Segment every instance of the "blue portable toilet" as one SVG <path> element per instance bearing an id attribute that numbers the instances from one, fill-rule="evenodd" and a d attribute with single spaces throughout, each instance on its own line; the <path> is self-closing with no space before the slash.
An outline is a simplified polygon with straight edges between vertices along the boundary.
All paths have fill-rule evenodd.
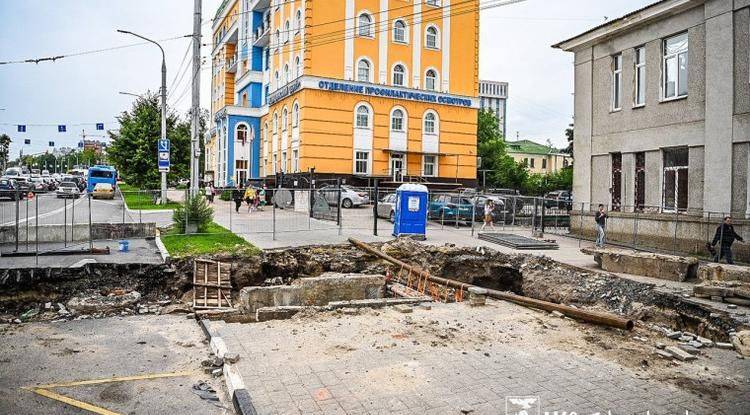
<path id="1" fill-rule="evenodd" d="M 397 188 L 396 195 L 395 217 L 393 235 L 396 236 L 413 236 L 422 239 L 426 239 L 426 233 L 428 202 L 428 190 L 426 186 L 419 184 L 406 183 Z"/>

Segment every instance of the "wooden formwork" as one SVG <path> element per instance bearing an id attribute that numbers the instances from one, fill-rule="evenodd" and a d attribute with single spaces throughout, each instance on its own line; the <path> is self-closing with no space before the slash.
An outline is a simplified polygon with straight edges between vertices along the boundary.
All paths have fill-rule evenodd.
<path id="1" fill-rule="evenodd" d="M 194 259 L 193 286 L 193 309 L 224 309 L 233 308 L 231 300 L 231 286 L 230 277 L 231 265 L 215 261 L 202 259 Z"/>

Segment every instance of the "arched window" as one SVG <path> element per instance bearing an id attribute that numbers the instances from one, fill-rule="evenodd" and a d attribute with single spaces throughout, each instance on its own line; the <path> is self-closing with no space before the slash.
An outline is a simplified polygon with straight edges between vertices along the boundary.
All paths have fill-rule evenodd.
<path id="1" fill-rule="evenodd" d="M 295 70 L 296 72 L 295 77 L 298 77 L 302 75 L 301 59 L 298 55 L 296 58 L 295 56 Z"/>
<path id="2" fill-rule="evenodd" d="M 284 69 L 284 85 L 288 84 L 290 79 L 289 78 L 289 65 L 287 64 L 285 64 Z"/>
<path id="3" fill-rule="evenodd" d="M 434 112 L 426 112 L 424 119 L 424 133 L 429 134 L 436 134 L 437 128 L 437 118 Z"/>
<path id="4" fill-rule="evenodd" d="M 426 30 L 425 46 L 428 48 L 436 49 L 439 47 L 438 38 L 438 29 L 434 26 L 429 26 Z"/>
<path id="5" fill-rule="evenodd" d="M 370 110 L 366 105 L 362 104 L 362 105 L 358 106 L 356 112 L 356 128 L 370 128 Z"/>
<path id="6" fill-rule="evenodd" d="M 274 45 L 276 54 L 278 52 L 281 41 L 281 39 L 280 30 L 277 29 L 275 33 L 275 45 Z"/>
<path id="7" fill-rule="evenodd" d="M 370 82 L 370 63 L 365 59 L 360 59 L 357 66 L 357 81 L 364 82 Z"/>
<path id="8" fill-rule="evenodd" d="M 280 79 L 279 78 L 279 73 L 280 72 L 276 71 L 274 73 L 274 89 L 278 89 L 279 87 L 279 83 Z"/>
<path id="9" fill-rule="evenodd" d="M 275 112 L 273 118 L 273 132 L 274 134 L 277 133 L 278 129 L 278 114 L 279 113 Z"/>
<path id="10" fill-rule="evenodd" d="M 394 66 L 393 71 L 392 81 L 393 85 L 398 86 L 404 86 L 405 76 L 405 69 L 403 65 L 399 64 L 398 64 Z"/>
<path id="11" fill-rule="evenodd" d="M 425 89 L 430 91 L 434 91 L 436 89 L 437 75 L 435 71 L 431 69 L 426 71 L 425 78 Z"/>
<path id="12" fill-rule="evenodd" d="M 268 140 L 268 130 L 269 126 L 267 122 L 265 123 L 264 124 L 263 133 L 263 137 L 262 141 L 265 142 Z"/>
<path id="13" fill-rule="evenodd" d="M 395 42 L 406 43 L 406 25 L 403 20 L 398 20 L 394 22 L 393 35 L 393 41 Z"/>
<path id="14" fill-rule="evenodd" d="M 290 37 L 290 24 L 289 20 L 286 20 L 284 26 L 284 42 L 287 43 Z"/>
<path id="15" fill-rule="evenodd" d="M 372 28 L 372 18 L 368 13 L 363 13 L 359 15 L 358 22 L 358 35 L 365 37 L 373 37 Z"/>
<path id="16" fill-rule="evenodd" d="M 299 105 L 296 101 L 293 106 L 292 117 L 292 127 L 298 127 L 299 123 Z"/>
<path id="17" fill-rule="evenodd" d="M 299 32 L 299 31 L 302 27 L 302 14 L 301 10 L 297 10 L 296 15 L 296 31 Z"/>
<path id="18" fill-rule="evenodd" d="M 288 111 L 286 107 L 285 107 L 282 112 L 282 116 L 281 120 L 282 124 L 281 128 L 283 132 L 287 130 L 288 118 Z"/>
<path id="19" fill-rule="evenodd" d="M 235 136 L 237 141 L 241 143 L 242 147 L 243 146 L 247 143 L 247 126 L 244 124 L 238 124 L 236 128 L 236 134 Z"/>
<path id="20" fill-rule="evenodd" d="M 404 112 L 400 109 L 395 109 L 391 115 L 391 131 L 404 131 Z"/>

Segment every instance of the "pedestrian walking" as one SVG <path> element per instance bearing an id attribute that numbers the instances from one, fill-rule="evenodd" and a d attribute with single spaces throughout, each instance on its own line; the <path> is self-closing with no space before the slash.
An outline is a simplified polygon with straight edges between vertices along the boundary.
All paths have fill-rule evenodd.
<path id="1" fill-rule="evenodd" d="M 251 185 L 249 185 L 245 191 L 244 195 L 244 199 L 248 206 L 248 212 L 250 212 L 254 210 L 254 203 L 256 196 L 256 189 Z"/>
<path id="2" fill-rule="evenodd" d="M 724 257 L 727 264 L 733 264 L 733 254 L 731 248 L 734 241 L 737 240 L 741 242 L 744 242 L 743 238 L 738 234 L 735 231 L 732 224 L 732 220 L 730 216 L 725 216 L 722 224 L 717 227 L 715 235 L 711 244 L 711 247 L 715 246 L 720 241 L 720 247 L 719 252 L 715 255 L 714 260 L 716 262 L 720 262 L 722 257 Z"/>
<path id="3" fill-rule="evenodd" d="M 605 235 L 606 225 L 606 220 L 608 216 L 605 211 L 604 204 L 598 204 L 598 210 L 595 215 L 595 219 L 597 231 L 596 247 L 603 247 L 605 243 L 606 233 Z"/>
<path id="4" fill-rule="evenodd" d="M 263 186 L 259 189 L 258 194 L 259 204 L 260 202 L 259 210 L 263 212 L 263 209 L 266 204 L 266 186 L 264 183 Z"/>
<path id="5" fill-rule="evenodd" d="M 484 206 L 484 220 L 483 224 L 480 229 L 480 231 L 485 229 L 485 227 L 489 224 L 492 229 L 495 230 L 493 218 L 493 212 L 495 207 L 494 203 L 491 199 L 487 199 Z"/>
<path id="6" fill-rule="evenodd" d="M 244 192 L 243 185 L 240 183 L 236 189 L 234 189 L 232 193 L 232 197 L 235 203 L 235 209 L 236 213 L 239 213 L 239 209 L 241 206 L 243 200 Z"/>
<path id="7" fill-rule="evenodd" d="M 214 186 L 212 182 L 208 182 L 208 183 L 205 188 L 205 194 L 207 198 L 208 202 L 212 204 L 214 202 L 215 190 Z"/>

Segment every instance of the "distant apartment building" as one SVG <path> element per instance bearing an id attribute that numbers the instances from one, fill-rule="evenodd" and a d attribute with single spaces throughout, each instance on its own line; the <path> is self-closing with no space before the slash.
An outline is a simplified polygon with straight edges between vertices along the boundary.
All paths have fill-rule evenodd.
<path id="1" fill-rule="evenodd" d="M 506 137 L 507 125 L 506 123 L 508 91 L 508 83 L 495 81 L 479 80 L 479 87 L 480 110 L 485 111 L 491 111 L 495 116 L 498 122 L 499 127 L 503 136 Z"/>
<path id="2" fill-rule="evenodd" d="M 548 145 L 542 144 L 529 140 L 519 140 L 517 141 L 507 141 L 506 144 L 507 153 L 516 161 L 525 165 L 528 171 L 535 173 L 539 173 L 544 174 L 557 172 L 561 169 L 572 165 L 572 156 Z"/>
<path id="3" fill-rule="evenodd" d="M 575 92 L 574 201 L 588 205 L 605 204 L 615 211 L 645 213 L 653 220 L 679 220 L 681 225 L 663 225 L 661 230 L 702 249 L 704 243 L 695 240 L 714 229 L 699 222 L 710 216 L 712 220 L 731 212 L 736 218 L 750 217 L 750 21 L 750 0 L 662 0 L 594 28 L 553 46 L 574 54 Z M 638 226 L 642 231 L 646 225 L 642 219 Z"/>
<path id="4" fill-rule="evenodd" d="M 357 0 L 334 1 L 310 0 L 225 0 L 217 11 L 213 24 L 211 129 L 206 138 L 205 175 L 219 185 L 233 185 L 248 179 L 273 179 L 278 173 L 295 174 L 314 168 L 317 177 L 342 178 L 351 183 L 369 183 L 375 178 L 394 183 L 410 181 L 476 183 L 476 124 L 478 108 L 478 0 L 463 3 L 454 11 L 451 1 Z"/>

